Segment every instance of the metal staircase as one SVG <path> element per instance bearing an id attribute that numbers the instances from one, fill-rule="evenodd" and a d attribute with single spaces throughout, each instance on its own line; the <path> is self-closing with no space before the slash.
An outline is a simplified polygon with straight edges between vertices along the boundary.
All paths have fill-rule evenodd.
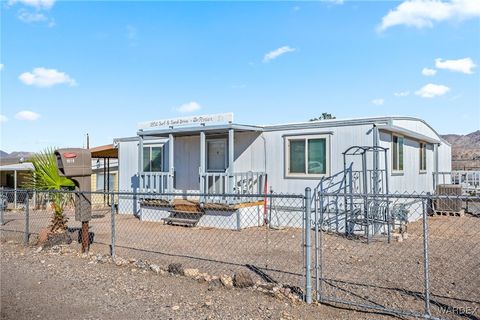
<path id="1" fill-rule="evenodd" d="M 388 183 L 386 149 L 381 147 L 356 146 L 348 149 L 343 153 L 344 159 L 344 170 L 328 177 L 323 177 L 314 191 L 313 198 L 314 226 L 326 231 L 344 234 L 349 237 L 365 235 L 368 243 L 371 237 L 380 233 L 390 233 L 393 223 L 389 213 L 389 201 L 381 195 L 388 193 Z M 354 166 L 353 160 L 347 165 L 348 156 L 361 156 L 361 170 L 353 170 Z M 381 169 L 379 165 L 379 153 L 384 152 L 384 163 Z M 370 168 L 367 154 L 373 155 L 372 167 Z"/>

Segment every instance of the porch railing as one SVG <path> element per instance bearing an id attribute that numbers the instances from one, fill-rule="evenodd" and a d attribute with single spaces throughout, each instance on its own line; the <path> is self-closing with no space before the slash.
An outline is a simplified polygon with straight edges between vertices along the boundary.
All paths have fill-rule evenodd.
<path id="1" fill-rule="evenodd" d="M 164 193 L 169 191 L 168 186 L 168 182 L 169 172 L 144 172 L 139 174 L 139 191 L 142 193 Z"/>
<path id="2" fill-rule="evenodd" d="M 229 173 L 219 172 L 209 172 L 200 174 L 201 182 L 201 190 L 208 195 L 207 197 L 209 201 L 222 202 L 224 198 L 224 194 L 236 194 L 240 195 L 251 194 L 259 194 L 264 193 L 266 178 L 266 173 L 262 172 L 254 172 L 251 171 L 247 172 L 237 172 L 231 175 Z"/>
<path id="3" fill-rule="evenodd" d="M 463 170 L 459 171 L 443 172 L 433 173 L 433 184 L 435 188 L 439 184 L 457 184 L 462 186 L 465 192 L 472 191 L 480 192 L 480 171 L 471 171 Z"/>

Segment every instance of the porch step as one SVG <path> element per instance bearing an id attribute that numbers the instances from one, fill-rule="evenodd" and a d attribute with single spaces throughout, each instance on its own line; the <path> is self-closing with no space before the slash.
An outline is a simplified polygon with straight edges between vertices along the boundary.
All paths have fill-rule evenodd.
<path id="1" fill-rule="evenodd" d="M 167 217 L 162 219 L 165 223 L 174 225 L 185 226 L 189 226 L 193 227 L 194 226 L 198 223 L 199 219 L 191 219 L 183 218 L 171 217 Z"/>

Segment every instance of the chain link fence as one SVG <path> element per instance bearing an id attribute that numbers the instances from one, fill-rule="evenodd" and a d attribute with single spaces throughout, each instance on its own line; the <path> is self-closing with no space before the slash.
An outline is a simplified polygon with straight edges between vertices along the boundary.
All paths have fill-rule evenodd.
<path id="1" fill-rule="evenodd" d="M 173 263 L 180 263 L 186 268 L 193 268 L 212 275 L 230 275 L 245 269 L 258 281 L 282 284 L 309 302 L 313 298 L 320 302 L 403 316 L 450 319 L 479 319 L 480 313 L 480 196 L 444 196 L 424 194 L 392 194 L 384 195 L 325 193 L 298 195 L 266 194 L 250 195 L 224 195 L 213 198 L 200 194 L 102 193 L 91 192 L 92 218 L 89 224 L 89 237 L 93 251 L 164 268 Z M 35 244 L 52 219 L 52 192 L 36 191 L 1 190 L 1 197 L 7 201 L 1 212 L 1 239 L 22 241 L 26 244 Z M 68 232 L 80 251 L 81 222 L 76 221 L 73 200 L 66 203 L 64 214 L 68 219 Z M 66 199 L 75 195 L 65 192 Z"/>
<path id="2" fill-rule="evenodd" d="M 477 319 L 480 315 L 480 206 L 480 197 L 448 196 L 408 194 L 376 195 L 360 194 L 319 193 L 314 201 L 317 208 L 313 221 L 317 221 L 314 234 L 315 288 L 317 301 L 345 305 L 403 316 Z"/>
<path id="3" fill-rule="evenodd" d="M 305 199 L 304 195 L 265 194 L 259 195 L 224 195 L 211 198 L 197 194 L 162 194 L 121 192 L 108 194 L 91 192 L 90 196 L 92 205 L 92 218 L 89 223 L 89 237 L 94 253 L 110 254 L 118 258 L 137 260 L 137 264 L 157 265 L 165 270 L 171 263 L 180 263 L 185 268 L 193 268 L 213 276 L 232 275 L 241 270 L 250 272 L 254 281 L 277 283 L 289 288 L 301 298 L 304 294 L 305 273 L 304 256 L 304 241 Z M 23 191 L 23 204 L 15 209 L 9 200 L 9 209 L 2 211 L 1 238 L 23 240 L 27 244 L 35 244 L 43 230 L 49 227 L 52 216 L 51 197 L 54 192 L 41 192 Z M 74 243 L 81 243 L 81 222 L 75 220 L 74 204 L 71 200 L 65 207 L 64 214 L 68 220 L 68 230 Z M 13 191 L 2 191 L 8 198 L 12 197 Z M 74 193 L 64 193 L 73 199 Z"/>

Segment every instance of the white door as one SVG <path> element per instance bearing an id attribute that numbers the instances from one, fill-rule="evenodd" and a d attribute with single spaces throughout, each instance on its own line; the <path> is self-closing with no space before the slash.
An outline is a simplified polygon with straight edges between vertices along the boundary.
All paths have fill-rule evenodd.
<path id="1" fill-rule="evenodd" d="M 212 171 L 223 172 L 226 170 L 227 160 L 227 144 L 226 139 L 217 139 L 215 140 L 207 140 L 207 171 Z"/>

